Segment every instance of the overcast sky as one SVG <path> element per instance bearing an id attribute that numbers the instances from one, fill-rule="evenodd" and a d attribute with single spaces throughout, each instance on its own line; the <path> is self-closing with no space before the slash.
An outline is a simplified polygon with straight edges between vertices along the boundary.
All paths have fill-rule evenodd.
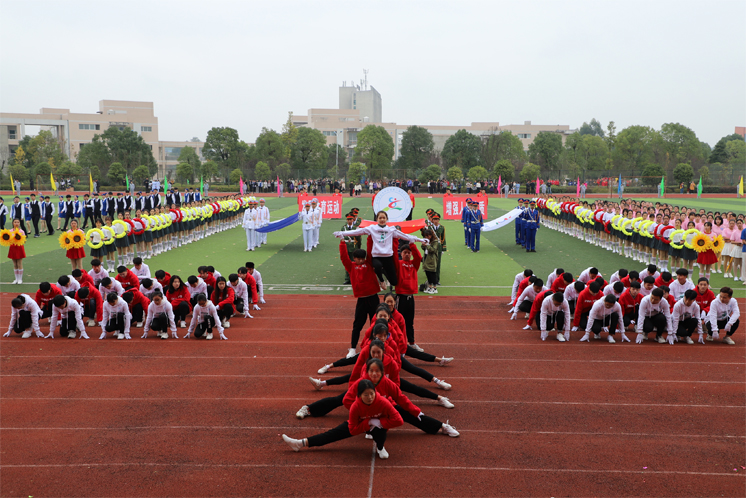
<path id="1" fill-rule="evenodd" d="M 474 121 L 497 121 L 503 124 L 567 124 L 573 129 L 594 117 L 605 125 L 614 119 L 618 130 L 636 124 L 659 128 L 664 122 L 679 122 L 693 129 L 699 138 L 711 145 L 746 123 L 746 0 L 658 1 L 402 1 L 335 2 L 227 1 L 18 1 L 0 0 L 0 111 L 37 113 L 42 106 L 68 108 L 73 112 L 96 112 L 101 99 L 152 101 L 160 123 L 160 140 L 204 139 L 211 126 L 234 126 L 243 140 L 253 142 L 263 126 L 280 130 L 289 110 L 304 116 L 309 108 L 338 108 L 338 88 L 344 81 L 361 80 L 363 67 L 369 70 L 369 81 L 383 96 L 383 121 L 402 124 L 467 125 Z"/>

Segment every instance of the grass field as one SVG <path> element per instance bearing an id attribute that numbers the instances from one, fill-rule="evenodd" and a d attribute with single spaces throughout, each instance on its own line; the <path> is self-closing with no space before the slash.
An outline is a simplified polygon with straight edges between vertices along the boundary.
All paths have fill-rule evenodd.
<path id="1" fill-rule="evenodd" d="M 267 245 L 252 253 L 245 252 L 245 233 L 239 228 L 215 235 L 148 260 L 152 273 L 159 268 L 184 277 L 195 274 L 198 266 L 209 263 L 224 275 L 233 272 L 247 261 L 253 261 L 262 274 L 266 293 L 291 293 L 306 292 L 330 294 L 350 294 L 350 287 L 343 285 L 344 271 L 338 257 L 338 242 L 331 234 L 343 225 L 343 220 L 325 220 L 322 226 L 319 247 L 310 253 L 303 253 L 300 224 L 269 234 Z M 641 269 L 642 264 L 543 227 L 537 234 L 537 253 L 528 253 L 514 243 L 514 229 L 512 225 L 483 234 L 481 251 L 476 255 L 464 246 L 462 225 L 454 221 L 445 221 L 448 251 L 443 254 L 440 293 L 446 295 L 474 295 L 497 296 L 509 295 L 514 275 L 524 268 L 530 268 L 544 278 L 557 266 L 576 274 L 591 265 L 598 267 L 605 276 L 620 268 Z M 30 238 L 26 245 L 27 257 L 24 261 L 24 285 L 11 288 L 7 283 L 12 281 L 12 263 L 6 259 L 0 264 L 0 281 L 5 291 L 35 292 L 37 283 L 44 280 L 55 281 L 58 276 L 70 273 L 70 264 L 55 238 L 44 235 L 37 239 Z M 742 201 L 735 199 L 687 199 L 685 205 L 698 208 L 743 210 Z M 273 221 L 289 216 L 297 210 L 295 197 L 266 199 Z M 416 198 L 415 218 L 424 216 L 424 211 L 430 207 L 442 212 L 442 200 L 440 196 L 432 198 Z M 490 197 L 489 220 L 515 207 L 515 201 Z M 345 210 L 355 206 L 360 207 L 362 218 L 369 219 L 373 216 L 369 196 L 358 199 L 345 197 Z M 743 283 L 723 279 L 721 275 L 712 275 L 712 286 L 716 288 L 727 284 L 736 289 L 736 296 L 745 297 L 746 293 Z"/>

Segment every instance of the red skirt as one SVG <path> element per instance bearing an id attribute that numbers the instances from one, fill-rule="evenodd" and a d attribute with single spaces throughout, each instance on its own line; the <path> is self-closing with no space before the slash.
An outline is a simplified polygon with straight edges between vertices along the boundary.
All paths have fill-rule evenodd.
<path id="1" fill-rule="evenodd" d="M 709 250 L 698 254 L 697 261 L 698 264 L 711 265 L 717 263 L 718 259 L 717 255 L 715 254 L 713 250 Z"/>
<path id="2" fill-rule="evenodd" d="M 86 257 L 85 251 L 84 248 L 74 248 L 72 249 L 68 249 L 66 254 L 67 258 L 72 259 L 81 259 Z"/>
<path id="3" fill-rule="evenodd" d="M 9 248 L 8 259 L 18 260 L 23 259 L 27 256 L 26 255 L 24 246 L 12 245 Z"/>

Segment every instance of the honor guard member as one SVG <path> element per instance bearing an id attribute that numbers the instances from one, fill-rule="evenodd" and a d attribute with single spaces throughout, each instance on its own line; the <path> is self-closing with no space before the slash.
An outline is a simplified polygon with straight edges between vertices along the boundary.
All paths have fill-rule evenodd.
<path id="1" fill-rule="evenodd" d="M 361 248 L 361 236 L 353 236 L 349 237 L 342 237 L 346 245 L 347 251 L 351 261 L 354 259 L 353 256 L 354 251 Z M 347 223 L 342 227 L 342 231 L 351 231 L 358 229 L 354 225 L 355 217 L 352 213 L 348 213 L 346 216 Z M 350 285 L 351 283 L 349 273 L 346 272 L 345 280 L 343 285 Z"/>
<path id="2" fill-rule="evenodd" d="M 121 192 L 118 192 L 115 201 L 117 215 L 121 213 L 123 216 L 126 209 L 126 201 Z"/>
<path id="3" fill-rule="evenodd" d="M 470 222 L 469 220 L 470 214 L 469 214 L 471 206 L 472 200 L 471 198 L 466 198 L 464 206 L 462 209 L 461 217 L 461 221 L 464 227 L 465 244 L 467 247 L 471 247 L 471 241 Z"/>
<path id="4" fill-rule="evenodd" d="M 472 208 L 469 212 L 469 227 L 471 243 L 471 248 L 474 253 L 479 252 L 480 248 L 481 229 L 484 224 L 481 211 L 479 209 L 479 203 L 475 201 L 472 201 Z"/>
<path id="5" fill-rule="evenodd" d="M 359 228 L 362 222 L 362 220 L 359 216 L 359 209 L 355 207 L 353 207 L 350 211 L 354 216 L 354 221 L 353 226 L 354 224 L 355 229 Z"/>
<path id="6" fill-rule="evenodd" d="M 524 210 L 524 199 L 519 197 L 517 208 L 521 210 L 521 213 L 516 217 L 515 222 L 515 233 L 516 245 L 522 245 L 525 249 L 525 242 L 523 236 L 523 220 L 522 218 Z"/>
<path id="7" fill-rule="evenodd" d="M 64 222 L 62 231 L 66 231 L 68 223 L 74 218 L 74 204 L 70 195 L 69 194 L 65 196 Z"/>
<path id="8" fill-rule="evenodd" d="M 437 266 L 436 271 L 436 281 L 439 286 L 440 284 L 440 273 L 441 265 L 442 253 L 447 251 L 446 243 L 445 228 L 444 226 L 440 224 L 440 215 L 437 213 L 433 213 L 432 217 L 432 221 L 433 225 L 432 229 L 438 238 L 440 242 L 441 247 L 438 252 Z"/>
<path id="9" fill-rule="evenodd" d="M 95 218 L 93 217 L 94 213 L 94 201 L 90 198 L 89 194 L 84 194 L 84 198 L 83 205 L 85 211 L 84 216 L 84 220 L 81 229 L 85 230 L 89 220 L 91 220 L 92 227 L 95 227 Z"/>
<path id="10" fill-rule="evenodd" d="M 536 208 L 536 202 L 532 198 L 529 208 L 525 210 L 523 216 L 525 231 L 526 243 L 525 247 L 527 252 L 535 252 L 535 241 L 536 233 L 539 228 L 539 223 L 540 219 L 538 210 Z"/>
<path id="11" fill-rule="evenodd" d="M 146 197 L 142 196 L 142 192 L 138 191 L 135 195 L 136 195 L 135 200 L 135 210 L 139 210 L 144 213 L 146 209 Z"/>
<path id="12" fill-rule="evenodd" d="M 55 209 L 54 204 L 49 196 L 46 196 L 43 204 L 44 210 L 44 218 L 47 228 L 48 236 L 52 236 L 55 232 L 52 221 L 53 217 L 55 213 Z"/>

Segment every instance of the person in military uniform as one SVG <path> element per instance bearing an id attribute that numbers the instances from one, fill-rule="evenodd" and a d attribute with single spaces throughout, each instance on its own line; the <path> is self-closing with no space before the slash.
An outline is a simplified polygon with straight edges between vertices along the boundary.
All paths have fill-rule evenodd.
<path id="1" fill-rule="evenodd" d="M 440 284 L 440 274 L 442 254 L 443 252 L 447 251 L 445 230 L 444 226 L 440 224 L 440 215 L 437 213 L 433 213 L 432 218 L 432 229 L 435 233 L 439 240 L 441 245 L 438 254 L 436 273 L 436 280 L 439 286 Z"/>
<path id="2" fill-rule="evenodd" d="M 536 202 L 532 198 L 529 208 L 524 210 L 523 216 L 524 232 L 525 232 L 526 252 L 536 252 L 535 247 L 535 243 L 536 233 L 539 228 L 539 224 L 540 220 L 539 216 L 539 212 L 536 208 Z"/>
<path id="3" fill-rule="evenodd" d="M 353 236 L 349 237 L 344 237 L 343 240 L 345 243 L 350 260 L 354 259 L 352 255 L 355 250 L 361 248 L 361 236 Z M 347 223 L 342 227 L 341 231 L 349 231 L 356 230 L 355 221 L 355 215 L 349 212 L 346 216 Z M 346 272 L 345 280 L 343 285 L 350 285 L 351 283 L 349 273 Z"/>
<path id="4" fill-rule="evenodd" d="M 471 208 L 468 213 L 469 229 L 471 234 L 470 239 L 471 245 L 470 245 L 472 252 L 479 252 L 480 248 L 481 229 L 484 224 L 482 214 L 477 201 L 472 201 Z"/>
<path id="5" fill-rule="evenodd" d="M 521 213 L 516 217 L 515 222 L 515 233 L 516 245 L 520 245 L 525 248 L 525 242 L 523 236 L 523 220 L 522 218 L 524 210 L 524 199 L 519 197 L 517 208 L 521 210 Z"/>

